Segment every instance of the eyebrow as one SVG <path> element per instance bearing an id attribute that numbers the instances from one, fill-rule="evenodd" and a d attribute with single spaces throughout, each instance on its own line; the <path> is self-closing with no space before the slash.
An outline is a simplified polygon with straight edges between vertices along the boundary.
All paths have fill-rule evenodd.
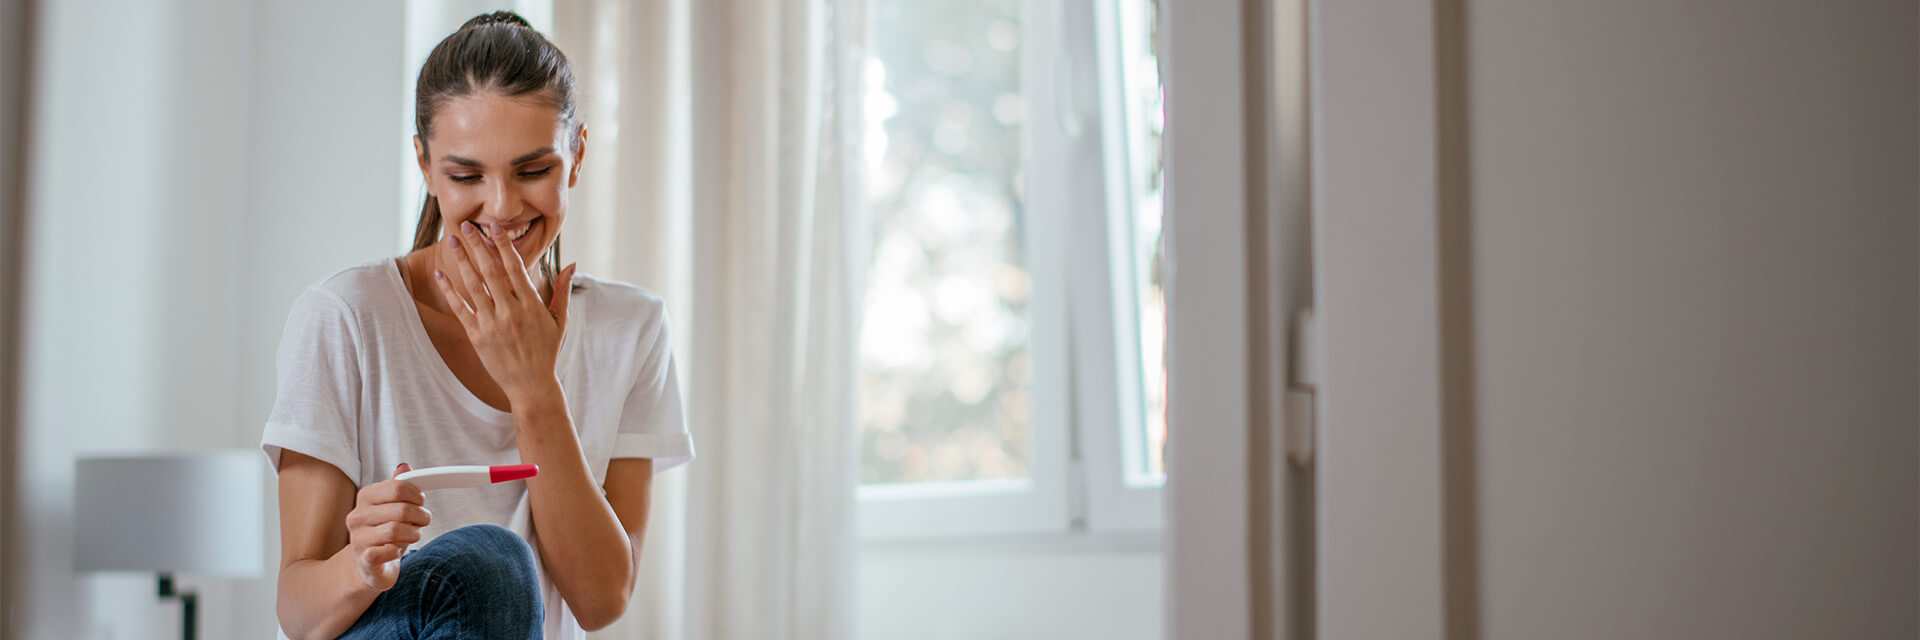
<path id="1" fill-rule="evenodd" d="M 514 166 L 526 163 L 554 153 L 554 147 L 544 147 L 513 159 L 508 166 Z M 468 167 L 479 168 L 485 166 L 478 161 L 460 156 L 444 156 L 444 161 Z"/>

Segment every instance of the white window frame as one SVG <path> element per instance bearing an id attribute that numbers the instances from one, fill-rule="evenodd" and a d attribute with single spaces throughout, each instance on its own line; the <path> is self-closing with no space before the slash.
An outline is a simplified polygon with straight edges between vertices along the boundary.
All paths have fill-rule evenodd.
<path id="1" fill-rule="evenodd" d="M 1085 338 L 1079 344 L 1106 345 L 1107 349 L 1083 348 L 1078 350 L 1080 426 L 1088 475 L 1087 523 L 1092 531 L 1158 531 L 1162 525 L 1164 475 L 1136 471 L 1130 462 L 1147 457 L 1145 435 L 1146 399 L 1137 373 L 1143 366 L 1137 314 L 1138 291 L 1132 270 L 1135 260 L 1130 219 L 1134 203 L 1129 174 L 1131 149 L 1127 143 L 1120 22 L 1116 0 L 1095 0 L 1091 3 L 1093 32 L 1088 34 L 1098 74 L 1098 144 L 1083 145 L 1089 155 L 1082 163 L 1100 169 L 1101 176 L 1083 187 L 1093 196 L 1078 212 L 1078 225 L 1086 231 L 1076 267 L 1082 286 L 1076 287 L 1076 335 Z"/>
<path id="2" fill-rule="evenodd" d="M 1031 278 L 1029 353 L 1032 360 L 1029 477 L 1017 480 L 863 485 L 858 488 L 860 535 L 866 541 L 945 539 L 1000 535 L 1157 532 L 1162 524 L 1160 478 L 1128 477 L 1126 460 L 1140 457 L 1141 412 L 1122 407 L 1143 408 L 1138 382 L 1129 372 L 1139 369 L 1133 282 L 1129 268 L 1130 229 L 1114 223 L 1116 213 L 1130 204 L 1124 153 L 1102 154 L 1112 144 L 1124 152 L 1124 122 L 1121 118 L 1116 6 L 1113 0 L 1028 0 L 1022 7 L 1021 70 L 1026 113 L 1023 144 L 1025 263 Z"/>

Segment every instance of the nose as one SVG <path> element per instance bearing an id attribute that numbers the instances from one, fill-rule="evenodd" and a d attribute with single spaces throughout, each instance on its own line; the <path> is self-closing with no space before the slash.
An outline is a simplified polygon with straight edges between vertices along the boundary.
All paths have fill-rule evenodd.
<path id="1" fill-rule="evenodd" d="M 500 180 L 494 182 L 494 192 L 483 208 L 482 224 L 489 222 L 503 222 L 516 219 L 520 203 L 517 187 L 511 184 L 512 180 Z"/>

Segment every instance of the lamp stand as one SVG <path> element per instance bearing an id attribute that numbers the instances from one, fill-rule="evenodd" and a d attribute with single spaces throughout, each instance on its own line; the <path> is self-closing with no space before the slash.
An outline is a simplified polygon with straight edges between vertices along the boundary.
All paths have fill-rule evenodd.
<path id="1" fill-rule="evenodd" d="M 163 599 L 178 597 L 182 604 L 182 614 L 183 640 L 196 640 L 196 625 L 197 593 L 192 591 L 176 592 L 173 585 L 173 579 L 171 573 L 160 573 L 158 577 L 158 596 Z"/>

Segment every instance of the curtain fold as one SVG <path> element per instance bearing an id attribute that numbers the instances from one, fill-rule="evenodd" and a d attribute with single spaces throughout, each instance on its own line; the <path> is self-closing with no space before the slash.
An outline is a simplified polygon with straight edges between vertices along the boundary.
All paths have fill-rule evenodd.
<path id="1" fill-rule="evenodd" d="M 589 151 L 562 248 L 585 269 L 653 289 L 668 300 L 698 458 L 685 472 L 660 475 L 635 600 L 623 620 L 594 637 L 836 640 L 852 636 L 857 333 L 868 237 L 859 167 L 860 69 L 865 53 L 865 8 L 860 0 L 670 0 L 633 4 L 611 0 L 555 0 L 552 36 L 571 57 L 584 92 Z"/>

